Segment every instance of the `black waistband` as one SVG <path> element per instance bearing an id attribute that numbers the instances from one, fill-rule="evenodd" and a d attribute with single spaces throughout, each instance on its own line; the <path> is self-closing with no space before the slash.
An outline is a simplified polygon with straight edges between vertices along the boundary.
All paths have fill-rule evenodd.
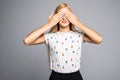
<path id="1" fill-rule="evenodd" d="M 72 74 L 79 73 L 79 70 L 75 72 L 67 73 L 63 73 L 57 72 L 53 70 L 51 71 L 54 73 L 59 74 L 63 75 L 61 74 L 65 75 Z"/>

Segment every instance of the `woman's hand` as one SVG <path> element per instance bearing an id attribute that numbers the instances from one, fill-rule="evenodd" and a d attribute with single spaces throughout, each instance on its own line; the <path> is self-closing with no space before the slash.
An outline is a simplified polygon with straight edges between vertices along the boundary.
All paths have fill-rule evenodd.
<path id="1" fill-rule="evenodd" d="M 70 11 L 66 11 L 68 12 L 65 12 L 65 15 L 68 20 L 73 24 L 77 26 L 79 22 L 78 18 Z"/>
<path id="2" fill-rule="evenodd" d="M 60 12 L 54 15 L 55 14 L 51 14 L 49 17 L 48 23 L 52 25 L 53 26 L 57 24 L 62 18 L 65 14 L 62 12 Z"/>

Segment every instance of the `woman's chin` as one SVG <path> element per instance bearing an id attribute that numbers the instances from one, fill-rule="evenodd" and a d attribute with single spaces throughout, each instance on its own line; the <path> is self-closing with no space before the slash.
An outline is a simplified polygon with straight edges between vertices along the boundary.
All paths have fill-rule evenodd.
<path id="1" fill-rule="evenodd" d="M 70 27 L 68 25 L 66 26 L 61 26 L 61 28 L 65 28 Z"/>
<path id="2" fill-rule="evenodd" d="M 68 24 L 64 24 L 60 26 L 64 28 L 69 27 L 69 25 Z"/>

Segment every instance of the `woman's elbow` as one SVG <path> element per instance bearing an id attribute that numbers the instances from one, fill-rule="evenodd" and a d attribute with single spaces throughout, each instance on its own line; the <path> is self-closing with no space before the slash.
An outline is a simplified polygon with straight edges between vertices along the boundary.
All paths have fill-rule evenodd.
<path id="1" fill-rule="evenodd" d="M 25 38 L 24 37 L 23 42 L 25 45 L 30 45 L 29 41 Z"/>
<path id="2" fill-rule="evenodd" d="M 96 44 L 101 44 L 103 41 L 102 37 L 99 37 L 99 39 L 97 39 Z"/>

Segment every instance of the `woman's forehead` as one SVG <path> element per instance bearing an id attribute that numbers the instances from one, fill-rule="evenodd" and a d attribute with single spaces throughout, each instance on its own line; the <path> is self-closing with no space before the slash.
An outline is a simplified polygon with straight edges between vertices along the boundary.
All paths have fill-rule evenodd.
<path id="1" fill-rule="evenodd" d="M 65 7 L 63 9 L 62 7 L 59 11 L 58 9 L 58 12 L 65 12 L 70 11 L 69 8 Z"/>

